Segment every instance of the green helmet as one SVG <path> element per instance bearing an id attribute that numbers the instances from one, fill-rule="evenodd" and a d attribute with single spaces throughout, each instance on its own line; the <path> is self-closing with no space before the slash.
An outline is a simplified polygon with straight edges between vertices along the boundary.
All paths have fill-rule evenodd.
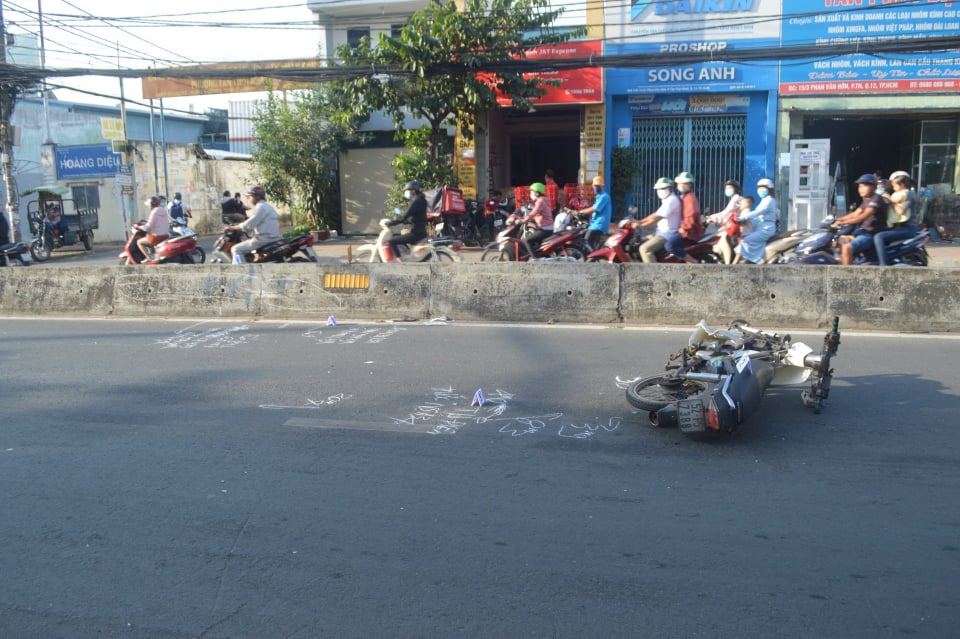
<path id="1" fill-rule="evenodd" d="M 678 184 L 691 184 L 695 182 L 695 179 L 692 173 L 688 172 L 683 172 L 676 176 L 675 181 Z"/>
<path id="2" fill-rule="evenodd" d="M 656 182 L 653 187 L 654 190 L 657 190 L 667 188 L 673 188 L 673 181 L 666 177 L 660 177 Z"/>
<path id="3" fill-rule="evenodd" d="M 536 192 L 542 195 L 546 193 L 546 186 L 542 183 L 537 182 L 532 184 L 531 184 L 529 188 L 531 192 Z"/>

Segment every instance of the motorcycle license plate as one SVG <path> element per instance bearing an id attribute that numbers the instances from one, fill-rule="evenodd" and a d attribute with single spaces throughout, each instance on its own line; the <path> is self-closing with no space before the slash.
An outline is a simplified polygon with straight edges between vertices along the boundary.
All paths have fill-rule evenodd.
<path id="1" fill-rule="evenodd" d="M 501 219 L 498 219 L 494 220 L 494 226 L 497 228 L 499 228 L 503 226 L 503 222 Z"/>
<path id="2" fill-rule="evenodd" d="M 677 401 L 677 411 L 678 425 L 680 430 L 685 433 L 702 432 L 706 432 L 705 413 L 705 408 L 702 400 L 694 398 L 681 400 Z"/>
<path id="3" fill-rule="evenodd" d="M 20 254 L 20 257 L 24 263 L 29 263 L 32 261 L 32 257 L 30 253 L 29 252 L 25 252 Z"/>
<path id="4" fill-rule="evenodd" d="M 313 248 L 308 246 L 309 247 L 304 247 L 303 251 L 308 257 L 314 260 L 316 259 L 316 254 Z"/>

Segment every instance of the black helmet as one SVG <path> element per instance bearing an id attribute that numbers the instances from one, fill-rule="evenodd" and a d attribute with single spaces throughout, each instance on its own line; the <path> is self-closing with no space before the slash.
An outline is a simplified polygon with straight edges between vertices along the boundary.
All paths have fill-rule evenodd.
<path id="1" fill-rule="evenodd" d="M 419 193 L 420 191 L 420 184 L 416 181 L 410 181 L 405 184 L 403 191 L 410 190 Z"/>
<path id="2" fill-rule="evenodd" d="M 738 181 L 734 179 L 730 179 L 725 182 L 723 186 L 732 186 L 738 194 L 742 192 L 742 186 Z"/>
<path id="3" fill-rule="evenodd" d="M 260 200 L 266 200 L 266 194 L 264 188 L 259 186 L 254 186 L 246 192 L 247 195 L 251 195 Z"/>

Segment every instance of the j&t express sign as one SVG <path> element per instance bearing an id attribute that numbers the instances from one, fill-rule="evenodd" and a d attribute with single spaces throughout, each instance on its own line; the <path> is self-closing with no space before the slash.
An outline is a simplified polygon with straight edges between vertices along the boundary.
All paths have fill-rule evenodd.
<path id="1" fill-rule="evenodd" d="M 61 180 L 84 178 L 114 177 L 120 170 L 122 159 L 120 155 L 114 154 L 110 144 L 96 144 L 94 145 L 62 146 L 56 147 L 56 166 L 57 178 Z"/>

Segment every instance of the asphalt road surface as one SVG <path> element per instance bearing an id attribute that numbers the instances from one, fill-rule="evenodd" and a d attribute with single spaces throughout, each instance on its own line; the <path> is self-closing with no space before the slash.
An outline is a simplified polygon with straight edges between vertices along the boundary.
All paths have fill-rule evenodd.
<path id="1" fill-rule="evenodd" d="M 769 391 L 759 412 L 736 435 L 718 442 L 693 441 L 675 430 L 653 429 L 625 400 L 620 380 L 657 372 L 687 332 L 596 327 L 309 323 L 4 319 L 0 327 L 3 411 L 0 452 L 0 637 L 792 637 L 803 638 L 952 637 L 960 626 L 960 543 L 956 337 L 843 334 L 831 401 L 820 416 L 803 408 L 796 389 Z M 793 334 L 818 349 L 823 335 Z M 484 393 L 484 406 L 470 406 L 478 388 Z"/>

